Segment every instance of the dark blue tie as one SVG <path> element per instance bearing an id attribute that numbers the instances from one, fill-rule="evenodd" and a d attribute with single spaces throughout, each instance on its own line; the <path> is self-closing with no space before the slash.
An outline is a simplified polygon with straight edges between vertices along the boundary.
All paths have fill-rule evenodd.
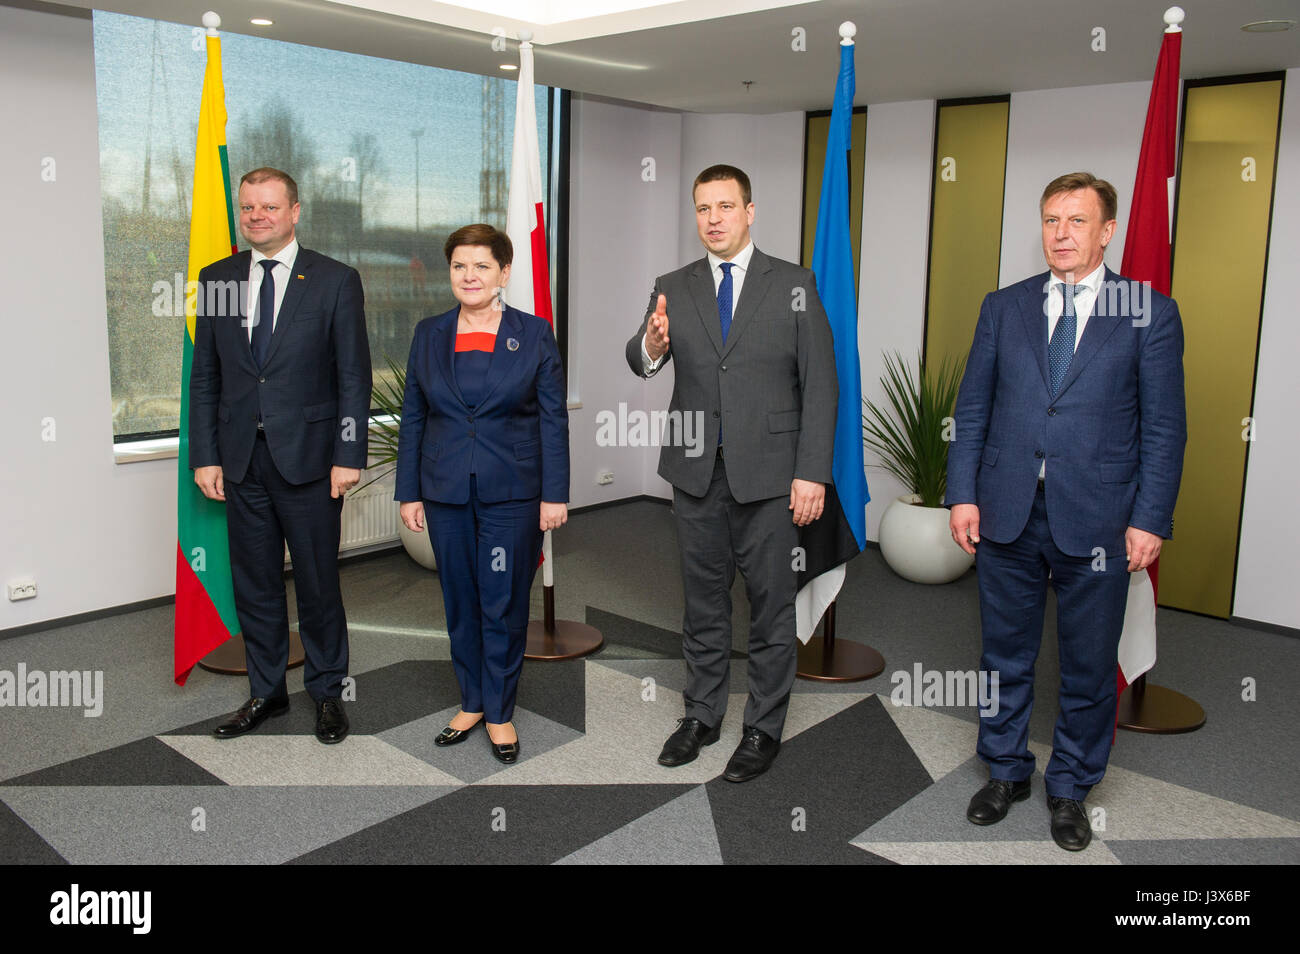
<path id="1" fill-rule="evenodd" d="M 251 341 L 251 349 L 254 362 L 260 370 L 265 364 L 270 346 L 273 331 L 275 300 L 275 289 L 273 271 L 277 261 L 269 258 L 260 262 L 264 270 L 264 274 L 260 287 L 257 313 L 252 330 Z"/>
<path id="2" fill-rule="evenodd" d="M 1076 291 L 1079 286 L 1062 283 L 1063 307 L 1062 313 L 1056 324 L 1049 343 L 1049 369 L 1053 397 L 1057 394 L 1068 372 L 1075 349 L 1077 325 L 1074 303 Z"/>
<path id="3" fill-rule="evenodd" d="M 733 284 L 731 270 L 735 263 L 725 262 L 719 265 L 723 270 L 723 277 L 719 285 L 717 296 L 717 302 L 720 321 L 722 342 L 725 344 L 732 323 L 733 305 Z"/>

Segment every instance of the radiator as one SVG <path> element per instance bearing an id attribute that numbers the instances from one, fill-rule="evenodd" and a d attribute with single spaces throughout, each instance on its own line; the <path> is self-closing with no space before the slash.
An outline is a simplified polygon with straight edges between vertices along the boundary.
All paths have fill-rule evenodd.
<path id="1" fill-rule="evenodd" d="M 393 499 L 394 477 L 391 473 L 360 490 L 351 494 L 347 497 L 342 511 L 340 549 L 342 553 L 390 544 L 399 540 L 398 522 L 400 518 L 397 504 Z M 373 476 L 364 470 L 360 483 L 365 484 Z"/>

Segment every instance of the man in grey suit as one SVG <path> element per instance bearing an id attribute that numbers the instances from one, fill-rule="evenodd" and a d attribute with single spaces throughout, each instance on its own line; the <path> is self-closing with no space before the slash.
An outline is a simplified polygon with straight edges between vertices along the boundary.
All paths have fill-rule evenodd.
<path id="1" fill-rule="evenodd" d="M 810 271 L 759 252 L 748 236 L 754 215 L 749 178 L 736 167 L 715 164 L 695 177 L 693 196 L 699 234 L 708 256 L 657 279 L 640 330 L 627 342 L 626 357 L 634 373 L 648 378 L 674 357 L 676 372 L 668 421 L 703 420 L 704 446 L 683 437 L 693 433 L 689 427 L 664 435 L 658 473 L 672 485 L 684 589 L 683 650 L 688 670 L 684 716 L 657 760 L 666 767 L 687 764 L 718 738 L 728 699 L 729 658 L 732 646 L 730 590 L 738 567 L 744 577 L 751 610 L 748 669 L 749 687 L 742 739 L 723 777 L 740 783 L 767 771 L 777 754 L 797 658 L 795 613 L 797 528 L 820 518 L 831 471 L 837 392 L 832 335 Z"/>

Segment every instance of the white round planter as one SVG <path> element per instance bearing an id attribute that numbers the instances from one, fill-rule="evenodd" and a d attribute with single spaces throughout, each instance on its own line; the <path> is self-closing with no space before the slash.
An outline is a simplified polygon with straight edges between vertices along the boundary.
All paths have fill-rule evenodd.
<path id="1" fill-rule="evenodd" d="M 913 583 L 942 584 L 957 580 L 973 564 L 974 558 L 959 547 L 952 539 L 949 528 L 950 510 L 943 507 L 934 508 L 921 506 L 919 495 L 903 495 L 892 501 L 882 518 L 879 528 L 879 545 L 886 563 L 899 575 Z"/>
<path id="2" fill-rule="evenodd" d="M 425 568 L 431 570 L 437 569 L 431 538 L 427 523 L 423 532 L 416 533 L 409 530 L 399 518 L 398 523 L 399 535 L 406 551 L 415 561 Z"/>

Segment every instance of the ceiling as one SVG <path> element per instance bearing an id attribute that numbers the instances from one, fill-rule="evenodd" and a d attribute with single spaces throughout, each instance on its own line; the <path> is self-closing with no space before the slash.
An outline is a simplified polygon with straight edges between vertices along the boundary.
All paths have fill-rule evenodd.
<path id="1" fill-rule="evenodd" d="M 849 19 L 857 24 L 857 104 L 960 97 L 1151 79 L 1168 0 L 908 0 L 749 0 L 685 0 L 666 4 L 655 0 L 566 0 L 575 12 L 565 17 L 560 0 L 482 0 L 494 13 L 426 0 L 63 0 L 62 5 L 106 10 L 198 25 L 205 10 L 216 9 L 223 19 L 223 30 L 484 74 L 508 76 L 498 65 L 517 60 L 515 37 L 522 28 L 534 33 L 537 82 L 606 97 L 689 111 L 763 113 L 828 107 L 837 68 L 838 24 Z M 1189 79 L 1300 67 L 1300 26 L 1280 33 L 1246 33 L 1239 28 L 1247 21 L 1300 18 L 1300 0 L 1185 0 L 1182 76 Z M 506 52 L 493 50 L 493 29 L 511 38 Z M 254 15 L 274 19 L 272 28 L 251 26 Z M 796 27 L 804 31 L 806 51 L 795 51 Z M 1094 51 L 1098 28 L 1104 30 L 1105 50 Z M 536 22 L 506 15 L 526 9 Z"/>

